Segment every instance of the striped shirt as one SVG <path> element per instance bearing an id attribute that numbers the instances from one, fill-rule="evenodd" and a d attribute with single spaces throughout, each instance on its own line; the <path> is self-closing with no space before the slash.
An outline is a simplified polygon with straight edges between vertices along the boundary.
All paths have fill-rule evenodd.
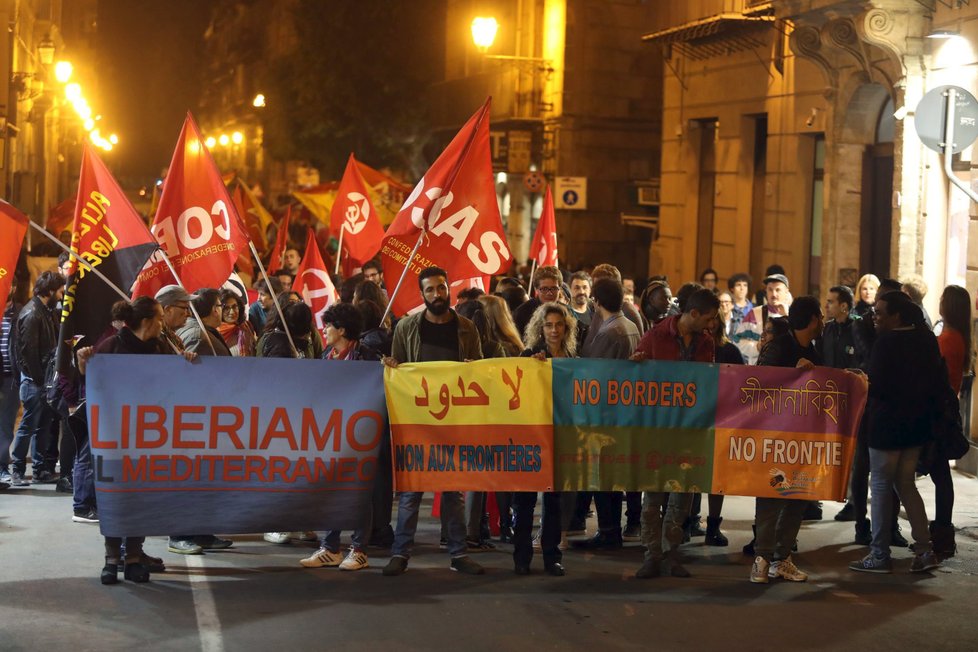
<path id="1" fill-rule="evenodd" d="M 11 375 L 14 373 L 12 356 L 10 352 L 10 336 L 13 323 L 13 318 L 12 311 L 8 311 L 4 313 L 2 320 L 2 326 L 0 326 L 0 360 L 2 360 L 2 366 L 0 369 L 3 375 Z"/>

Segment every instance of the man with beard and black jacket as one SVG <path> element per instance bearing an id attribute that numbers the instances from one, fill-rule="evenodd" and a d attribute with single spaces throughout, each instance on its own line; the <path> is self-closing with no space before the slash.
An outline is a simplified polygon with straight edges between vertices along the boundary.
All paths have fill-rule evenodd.
<path id="1" fill-rule="evenodd" d="M 44 455 L 50 448 L 51 427 L 55 414 L 48 405 L 45 396 L 45 372 L 57 346 L 58 324 L 54 309 L 64 296 L 65 278 L 57 273 L 48 271 L 42 273 L 35 282 L 32 300 L 20 311 L 16 326 L 16 348 L 21 380 L 20 391 L 24 411 L 21 423 L 15 436 L 12 451 L 12 486 L 26 486 L 26 458 L 34 441 L 33 466 L 33 484 L 55 482 L 54 466 L 56 459 L 45 460 Z"/>
<path id="2" fill-rule="evenodd" d="M 448 276 L 445 270 L 434 266 L 423 269 L 419 275 L 419 285 L 426 309 L 400 320 L 395 328 L 391 356 L 384 358 L 384 365 L 394 368 L 401 363 L 432 361 L 446 361 L 463 362 L 482 358 L 481 342 L 476 326 L 449 307 L 450 298 Z M 447 531 L 448 552 L 451 556 L 450 568 L 454 571 L 470 574 L 484 574 L 483 567 L 468 557 L 467 551 L 463 493 L 456 491 L 442 492 L 441 519 Z M 398 497 L 398 516 L 390 562 L 383 570 L 384 576 L 398 576 L 406 571 L 417 528 L 422 492 L 399 492 Z"/>

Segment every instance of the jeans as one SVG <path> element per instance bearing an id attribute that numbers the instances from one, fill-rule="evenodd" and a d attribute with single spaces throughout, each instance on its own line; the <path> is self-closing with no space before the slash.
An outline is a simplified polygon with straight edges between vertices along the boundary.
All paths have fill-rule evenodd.
<path id="1" fill-rule="evenodd" d="M 76 446 L 74 438 L 68 426 L 66 418 L 62 417 L 53 422 L 53 438 L 56 443 L 60 439 L 60 445 L 55 453 L 60 466 L 59 473 L 61 477 L 73 477 L 74 462 L 76 457 Z"/>
<path id="2" fill-rule="evenodd" d="M 94 485 L 94 472 L 86 419 L 70 417 L 64 421 L 74 440 L 75 446 L 75 458 L 73 468 L 73 510 L 83 510 L 96 507 L 96 497 Z M 83 412 L 84 407 L 78 411 Z"/>
<path id="3" fill-rule="evenodd" d="M 531 540 L 534 510 L 537 500 L 537 492 L 514 492 L 513 497 L 514 516 L 513 553 L 514 564 L 518 566 L 529 566 L 533 556 L 533 549 Z M 559 548 L 562 521 L 561 498 L 562 494 L 558 492 L 544 492 L 543 497 L 543 512 L 541 522 L 541 546 L 545 567 L 562 561 L 562 554 Z"/>
<path id="4" fill-rule="evenodd" d="M 398 518 L 391 555 L 409 558 L 417 529 L 421 501 L 423 496 L 423 492 L 398 492 Z M 465 540 L 464 500 L 461 492 L 450 491 L 441 493 L 441 521 L 446 530 L 448 546 L 448 551 L 453 558 L 466 556 L 467 547 Z"/>
<path id="5" fill-rule="evenodd" d="M 481 541 L 481 526 L 482 518 L 486 511 L 487 492 L 465 492 L 464 497 L 464 504 L 466 528 L 466 534 L 467 538 L 473 541 Z"/>
<path id="6" fill-rule="evenodd" d="M 372 527 L 371 540 L 390 542 L 393 533 L 391 529 L 393 501 L 393 475 L 390 436 L 390 428 L 385 428 L 378 453 L 377 470 L 371 501 Z"/>
<path id="7" fill-rule="evenodd" d="M 622 511 L 622 492 L 618 491 L 594 492 L 593 496 L 598 519 L 599 532 L 613 538 L 621 539 L 622 535 L 621 521 Z"/>
<path id="8" fill-rule="evenodd" d="M 684 493 L 642 492 L 641 534 L 647 560 L 663 558 L 663 538 L 669 545 L 669 553 L 681 546 L 683 538 L 683 522 L 689 514 L 693 494 Z M 667 502 L 666 514 L 662 515 L 662 505 Z"/>
<path id="9" fill-rule="evenodd" d="M 20 407 L 19 389 L 16 375 L 2 375 L 0 379 L 0 471 L 8 471 L 10 463 L 10 450 L 14 437 L 14 427 L 18 411 Z"/>
<path id="10" fill-rule="evenodd" d="M 573 529 L 584 529 L 586 524 L 587 514 L 590 508 L 594 492 L 586 491 L 576 492 L 576 501 L 572 519 Z"/>
<path id="11" fill-rule="evenodd" d="M 511 512 L 511 508 L 513 503 L 513 492 L 495 492 L 496 502 L 499 514 L 499 526 L 501 534 L 505 534 L 507 528 L 511 531 L 513 527 L 513 516 Z"/>
<path id="12" fill-rule="evenodd" d="M 43 388 L 25 377 L 20 384 L 19 396 L 24 408 L 23 416 L 15 437 L 11 455 L 13 470 L 23 475 L 26 470 L 26 459 L 32 448 L 33 473 L 36 477 L 41 470 L 54 471 L 53 467 L 45 470 L 44 457 L 50 447 L 51 425 L 55 415 L 45 401 Z"/>
<path id="13" fill-rule="evenodd" d="M 105 553 L 106 563 L 121 563 L 121 549 L 124 542 L 125 546 L 125 558 L 127 562 L 134 563 L 139 561 L 143 553 L 143 545 L 146 537 L 128 537 L 124 538 L 118 537 L 104 537 Z"/>
<path id="14" fill-rule="evenodd" d="M 922 499 L 915 485 L 915 469 L 922 447 L 915 447 L 901 450 L 882 450 L 869 448 L 873 499 L 871 508 L 872 532 L 871 553 L 878 559 L 890 558 L 891 535 L 895 524 L 891 489 L 895 488 L 900 500 L 903 504 L 911 525 L 911 531 L 914 541 L 914 551 L 917 555 L 931 551 L 931 545 L 927 517 Z"/>
<path id="15" fill-rule="evenodd" d="M 796 541 L 807 504 L 806 500 L 798 500 L 778 498 L 759 498 L 755 501 L 755 520 L 756 530 L 754 547 L 756 554 L 768 561 L 780 561 L 788 558 Z"/>

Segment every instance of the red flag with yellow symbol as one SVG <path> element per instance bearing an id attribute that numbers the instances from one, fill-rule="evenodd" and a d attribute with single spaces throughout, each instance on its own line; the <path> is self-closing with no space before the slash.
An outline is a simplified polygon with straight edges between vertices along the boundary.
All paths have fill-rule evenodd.
<path id="1" fill-rule="evenodd" d="M 548 185 L 545 196 L 543 208 L 530 249 L 530 257 L 535 260 L 538 267 L 547 266 L 558 266 L 558 259 L 557 238 L 554 206 L 550 189 Z"/>
<path id="2" fill-rule="evenodd" d="M 191 292 L 201 288 L 220 288 L 230 276 L 240 253 L 248 248 L 248 234 L 238 215 L 219 171 L 204 143 L 193 117 L 188 113 L 162 188 L 159 206 L 151 230 L 164 250 L 154 255 L 140 274 L 133 292 L 134 296 L 153 295 L 163 286 L 177 282 L 163 259 L 164 252 L 177 272 L 185 288 Z"/>
<path id="3" fill-rule="evenodd" d="M 341 243 L 340 255 L 357 265 L 361 265 L 375 256 L 380 249 L 385 234 L 377 213 L 369 197 L 368 190 L 353 154 L 351 153 L 331 211 L 330 222 L 330 234 Z"/>
<path id="4" fill-rule="evenodd" d="M 381 250 L 384 273 L 388 283 L 395 283 L 409 264 L 405 280 L 392 299 L 392 309 L 395 315 L 403 315 L 423 304 L 417 277 L 424 268 L 435 265 L 447 270 L 449 281 L 496 274 L 505 268 L 511 259 L 499 213 L 492 170 L 489 143 L 489 124 L 490 102 L 488 98 L 483 107 L 471 117 L 415 187 L 389 228 Z M 422 240 L 413 260 L 408 260 L 420 236 Z"/>

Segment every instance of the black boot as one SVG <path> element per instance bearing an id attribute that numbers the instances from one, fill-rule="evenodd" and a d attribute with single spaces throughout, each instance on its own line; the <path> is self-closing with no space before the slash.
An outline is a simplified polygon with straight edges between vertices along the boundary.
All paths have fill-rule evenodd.
<path id="1" fill-rule="evenodd" d="M 755 556 L 755 552 L 754 548 L 756 539 L 756 525 L 752 525 L 752 531 L 753 535 L 751 541 L 742 548 L 743 554 L 752 558 Z"/>
<path id="2" fill-rule="evenodd" d="M 867 519 L 855 521 L 855 536 L 854 541 L 857 545 L 868 546 L 872 543 L 871 521 Z"/>
<path id="3" fill-rule="evenodd" d="M 150 577 L 150 572 L 144 565 L 138 562 L 134 562 L 125 564 L 124 577 L 126 579 L 136 583 L 144 583 L 149 581 Z"/>
<path id="4" fill-rule="evenodd" d="M 106 585 L 115 584 L 119 582 L 118 577 L 119 563 L 109 563 L 108 559 L 101 572 L 100 581 L 101 579 L 101 584 Z"/>
<path id="5" fill-rule="evenodd" d="M 722 517 L 707 517 L 707 528 L 705 534 L 705 545 L 725 547 L 729 544 L 727 537 L 720 531 L 720 526 L 722 522 Z"/>
<path id="6" fill-rule="evenodd" d="M 955 556 L 956 550 L 955 533 L 955 529 L 953 525 L 947 526 L 938 526 L 933 520 L 930 524 L 930 531 L 933 553 L 942 561 Z"/>

